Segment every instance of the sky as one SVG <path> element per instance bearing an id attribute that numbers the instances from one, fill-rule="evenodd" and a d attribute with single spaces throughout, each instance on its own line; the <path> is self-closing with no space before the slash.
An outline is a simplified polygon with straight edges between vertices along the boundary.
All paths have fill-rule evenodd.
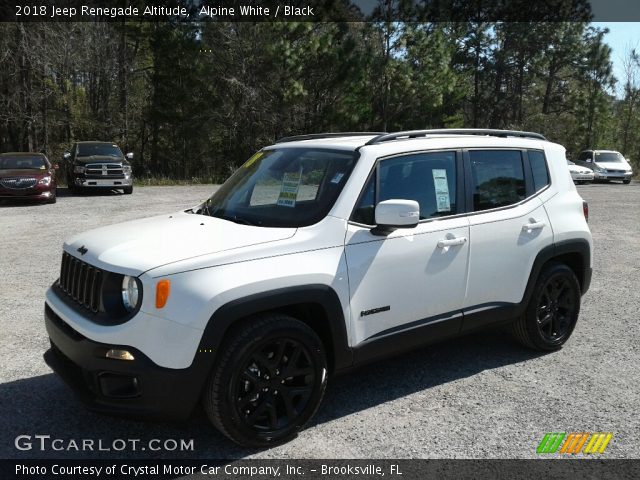
<path id="1" fill-rule="evenodd" d="M 624 75 L 623 60 L 629 48 L 635 48 L 640 51 L 640 22 L 594 22 L 593 25 L 602 28 L 609 28 L 610 32 L 605 35 L 605 41 L 612 49 L 612 59 L 614 70 L 614 76 L 619 80 L 616 88 L 618 97 L 622 95 L 623 83 Z"/>

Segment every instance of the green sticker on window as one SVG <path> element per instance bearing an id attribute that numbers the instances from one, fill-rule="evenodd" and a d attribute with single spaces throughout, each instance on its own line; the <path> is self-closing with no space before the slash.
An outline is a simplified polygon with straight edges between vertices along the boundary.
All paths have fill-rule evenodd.
<path id="1" fill-rule="evenodd" d="M 299 172 L 290 172 L 284 173 L 280 193 L 277 201 L 277 205 L 291 207 L 295 207 L 298 192 L 302 175 L 302 167 Z"/>

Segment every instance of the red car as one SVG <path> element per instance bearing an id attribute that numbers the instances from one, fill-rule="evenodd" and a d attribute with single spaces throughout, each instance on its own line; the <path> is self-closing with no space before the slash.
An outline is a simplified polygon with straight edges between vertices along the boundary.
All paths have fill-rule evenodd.
<path id="1" fill-rule="evenodd" d="M 55 172 L 58 167 L 51 164 L 44 154 L 38 153 L 1 153 L 0 158 L 0 199 L 10 199 L 37 200 L 52 203 L 56 203 L 56 185 Z"/>

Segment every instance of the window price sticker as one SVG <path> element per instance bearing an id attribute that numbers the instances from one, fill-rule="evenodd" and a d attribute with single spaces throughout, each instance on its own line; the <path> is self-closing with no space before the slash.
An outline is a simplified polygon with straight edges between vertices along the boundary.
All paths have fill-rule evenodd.
<path id="1" fill-rule="evenodd" d="M 442 169 L 433 169 L 432 172 L 434 182 L 437 210 L 439 212 L 448 212 L 451 210 L 450 203 L 450 198 L 446 170 Z"/>
<path id="2" fill-rule="evenodd" d="M 302 173 L 302 169 L 298 172 L 285 172 L 283 178 L 280 193 L 276 205 L 290 207 L 295 207 L 298 191 L 299 190 Z"/>

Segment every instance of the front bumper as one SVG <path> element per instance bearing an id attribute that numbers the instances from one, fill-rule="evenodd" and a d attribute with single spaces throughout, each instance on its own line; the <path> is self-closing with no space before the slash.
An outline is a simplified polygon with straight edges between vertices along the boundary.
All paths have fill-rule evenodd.
<path id="1" fill-rule="evenodd" d="M 55 187 L 45 186 L 37 186 L 30 189 L 9 189 L 0 187 L 0 199 L 30 200 L 45 201 L 55 196 Z"/>
<path id="2" fill-rule="evenodd" d="M 160 417 L 164 419 L 185 419 L 191 414 L 200 397 L 203 386 L 213 362 L 206 356 L 197 355 L 190 367 L 183 369 L 175 369 L 160 367 L 137 349 L 127 346 L 98 343 L 85 337 L 65 322 L 45 303 L 45 326 L 50 339 L 51 347 L 44 355 L 45 361 L 74 391 L 81 400 L 92 410 L 107 413 L 151 417 Z M 127 350 L 133 355 L 134 359 L 129 361 L 106 358 L 105 353 L 112 348 Z"/>
<path id="3" fill-rule="evenodd" d="M 573 181 L 593 181 L 594 179 L 594 175 L 592 174 L 572 174 L 572 177 Z"/>
<path id="4" fill-rule="evenodd" d="M 601 172 L 594 172 L 595 180 L 619 180 L 621 181 L 626 180 L 630 180 L 632 177 L 632 173 L 623 173 Z"/>
<path id="5" fill-rule="evenodd" d="M 107 178 L 105 179 L 89 178 L 80 177 L 75 179 L 75 184 L 80 187 L 87 188 L 121 188 L 131 186 L 133 185 L 133 179 L 130 175 L 129 177 L 119 178 Z"/>

